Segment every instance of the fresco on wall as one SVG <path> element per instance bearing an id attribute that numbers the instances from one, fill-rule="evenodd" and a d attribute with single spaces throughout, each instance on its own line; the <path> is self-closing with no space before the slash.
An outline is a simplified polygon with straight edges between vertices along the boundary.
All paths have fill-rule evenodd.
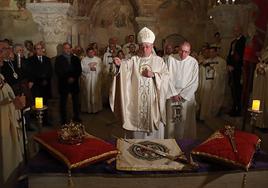
<path id="1" fill-rule="evenodd" d="M 0 0 L 0 6 L 1 8 L 6 7 L 4 8 L 9 7 L 10 1 L 11 0 Z"/>
<path id="2" fill-rule="evenodd" d="M 128 7 L 116 7 L 112 10 L 111 11 L 111 16 L 107 18 L 102 18 L 100 22 L 100 26 L 104 28 L 109 27 L 114 25 L 114 26 L 118 28 L 125 27 L 129 26 L 129 18 L 132 19 L 134 18 L 130 18 L 127 11 Z"/>
<path id="3" fill-rule="evenodd" d="M 6 38 L 11 39 L 16 43 L 20 43 L 27 39 L 35 41 L 39 41 L 42 39 L 37 27 L 37 24 L 33 21 L 31 13 L 26 9 L 23 9 L 19 10 L 16 5 L 16 4 L 13 5 L 15 6 L 14 10 L 10 9 L 7 9 L 3 11 L 0 11 L 0 38 Z"/>
<path id="4" fill-rule="evenodd" d="M 18 10 L 17 3 L 17 1 L 13 0 L 0 0 L 0 10 Z"/>
<path id="5" fill-rule="evenodd" d="M 117 0 L 107 0 L 97 5 L 99 6 L 94 7 L 92 12 L 90 16 L 94 18 L 92 21 L 93 22 L 90 29 L 89 40 L 91 42 L 98 42 L 101 47 L 106 46 L 110 37 L 116 37 L 120 45 L 125 43 L 125 37 L 130 34 L 134 34 L 134 16 L 133 9 L 129 2 L 124 0 L 125 1 Z"/>
<path id="6" fill-rule="evenodd" d="M 201 1 L 187 0 L 167 0 L 162 2 L 156 11 L 155 16 L 158 21 L 156 26 L 158 34 L 156 41 L 156 46 L 162 46 L 162 39 L 164 39 L 168 36 L 172 34 L 176 34 L 181 36 L 190 41 L 194 47 L 199 46 L 203 43 L 203 37 L 199 36 L 203 36 L 206 20 L 207 19 L 206 12 L 207 6 L 206 0 Z"/>

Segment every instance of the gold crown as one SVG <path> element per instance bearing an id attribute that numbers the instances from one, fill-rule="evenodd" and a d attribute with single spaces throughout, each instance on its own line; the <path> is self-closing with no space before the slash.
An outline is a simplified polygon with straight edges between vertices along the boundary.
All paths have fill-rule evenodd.
<path id="1" fill-rule="evenodd" d="M 59 133 L 59 139 L 61 143 L 68 144 L 79 144 L 83 142 L 83 139 L 85 134 L 85 130 L 84 125 L 72 122 L 68 123 L 70 124 L 64 124 L 60 130 Z"/>

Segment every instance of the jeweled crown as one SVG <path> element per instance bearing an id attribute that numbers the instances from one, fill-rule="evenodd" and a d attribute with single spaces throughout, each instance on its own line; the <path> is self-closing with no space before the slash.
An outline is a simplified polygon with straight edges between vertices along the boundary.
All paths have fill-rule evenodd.
<path id="1" fill-rule="evenodd" d="M 64 124 L 61 128 L 59 132 L 59 138 L 60 142 L 64 143 L 65 144 L 78 144 L 83 142 L 83 140 L 85 133 L 85 127 L 81 123 L 77 123 L 71 122 L 68 124 Z"/>

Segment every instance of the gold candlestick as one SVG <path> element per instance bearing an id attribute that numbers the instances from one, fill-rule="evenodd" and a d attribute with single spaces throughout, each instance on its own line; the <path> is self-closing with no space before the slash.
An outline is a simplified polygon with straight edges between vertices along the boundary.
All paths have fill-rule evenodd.
<path id="1" fill-rule="evenodd" d="M 251 132 L 254 133 L 255 131 L 255 129 L 257 118 L 264 112 L 259 110 L 254 110 L 251 108 L 248 109 L 248 110 L 250 113 L 250 120 Z"/>
<path id="2" fill-rule="evenodd" d="M 42 108 L 36 108 L 34 105 L 32 108 L 33 111 L 35 111 L 37 120 L 38 128 L 38 132 L 41 132 L 41 130 L 43 126 L 43 118 L 44 112 L 47 108 L 48 110 L 48 107 L 44 105 Z"/>

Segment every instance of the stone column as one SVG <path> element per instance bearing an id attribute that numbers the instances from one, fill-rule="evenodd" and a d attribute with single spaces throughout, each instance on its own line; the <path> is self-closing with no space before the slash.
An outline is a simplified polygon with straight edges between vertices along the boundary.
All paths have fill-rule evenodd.
<path id="1" fill-rule="evenodd" d="M 71 22 L 69 21 L 74 11 L 72 5 L 68 3 L 46 2 L 42 2 L 40 3 L 27 3 L 26 7 L 30 11 L 31 11 L 33 18 L 34 21 L 38 24 L 40 32 L 42 33 L 43 39 L 46 45 L 47 55 L 47 56 L 52 57 L 56 56 L 57 54 L 57 45 L 67 41 L 69 35 L 71 35 Z"/>
<path id="2" fill-rule="evenodd" d="M 79 45 L 85 49 L 88 45 L 89 40 L 88 42 L 86 35 L 87 37 L 87 32 L 86 28 L 88 28 L 88 24 L 90 23 L 90 19 L 91 18 L 87 17 L 74 16 L 72 20 L 72 41 L 73 46 Z"/>

